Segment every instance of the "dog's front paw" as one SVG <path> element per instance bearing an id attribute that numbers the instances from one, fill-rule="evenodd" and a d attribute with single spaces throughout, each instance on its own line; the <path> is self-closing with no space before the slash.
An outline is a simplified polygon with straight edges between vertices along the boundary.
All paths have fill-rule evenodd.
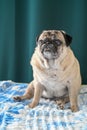
<path id="1" fill-rule="evenodd" d="M 30 108 L 34 108 L 35 107 L 33 103 L 31 103 L 27 106 Z"/>
<path id="2" fill-rule="evenodd" d="M 17 96 L 12 98 L 16 101 L 21 101 L 21 97 L 19 96 Z"/>
<path id="3" fill-rule="evenodd" d="M 64 108 L 65 103 L 63 103 L 65 102 L 61 99 L 57 100 L 56 102 L 59 107 L 59 108 L 63 110 Z"/>
<path id="4" fill-rule="evenodd" d="M 30 107 L 28 108 L 33 108 L 37 106 L 38 102 L 34 102 L 36 101 L 33 102 L 28 105 Z"/>
<path id="5" fill-rule="evenodd" d="M 72 113 L 73 112 L 77 112 L 78 111 L 78 107 L 75 105 L 71 106 Z"/>

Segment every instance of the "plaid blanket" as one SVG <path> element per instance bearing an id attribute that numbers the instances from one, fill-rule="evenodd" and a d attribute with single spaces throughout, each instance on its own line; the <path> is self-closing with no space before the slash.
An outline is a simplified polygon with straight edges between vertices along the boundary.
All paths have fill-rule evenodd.
<path id="1" fill-rule="evenodd" d="M 27 104 L 28 104 L 33 100 L 26 100 L 19 102 L 14 101 L 12 97 L 18 95 L 23 95 L 28 84 L 24 83 L 17 83 L 10 81 L 1 81 L 0 84 L 0 130 L 87 130 L 87 86 L 85 85 L 82 86 L 80 93 L 78 97 L 79 111 L 75 113 L 72 113 L 70 109 L 67 108 L 71 105 L 68 103 L 66 104 L 64 110 L 60 110 L 59 108 L 54 101 L 49 101 L 51 100 L 41 98 L 39 105 L 32 109 L 28 108 Z"/>

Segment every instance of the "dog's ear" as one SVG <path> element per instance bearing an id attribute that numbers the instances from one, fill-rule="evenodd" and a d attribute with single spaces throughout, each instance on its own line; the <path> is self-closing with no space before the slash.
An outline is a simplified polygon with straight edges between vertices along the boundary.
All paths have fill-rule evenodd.
<path id="1" fill-rule="evenodd" d="M 36 37 L 36 42 L 38 42 L 39 36 Z"/>
<path id="2" fill-rule="evenodd" d="M 36 45 L 38 45 L 38 41 L 39 37 L 38 35 L 36 38 Z"/>
<path id="3" fill-rule="evenodd" d="M 63 34 L 67 47 L 68 46 L 70 45 L 72 41 L 72 37 L 65 32 L 63 31 L 60 32 Z"/>

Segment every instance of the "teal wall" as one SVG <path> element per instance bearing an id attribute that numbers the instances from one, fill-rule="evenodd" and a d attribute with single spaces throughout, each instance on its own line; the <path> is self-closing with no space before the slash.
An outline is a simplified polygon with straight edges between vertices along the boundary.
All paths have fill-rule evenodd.
<path id="1" fill-rule="evenodd" d="M 71 46 L 74 52 L 80 63 L 81 68 L 82 80 L 85 85 L 87 82 L 87 55 L 86 57 L 87 51 L 87 25 L 86 27 L 87 19 L 87 9 L 86 4 L 87 6 L 87 1 L 85 0 L 0 0 L 0 80 L 12 80 L 18 82 L 30 82 L 32 79 L 32 69 L 29 63 L 30 60 L 33 52 L 34 51 L 36 36 L 40 34 L 42 30 L 49 29 L 60 29 L 64 30 L 68 33 L 73 37 L 72 45 Z"/>

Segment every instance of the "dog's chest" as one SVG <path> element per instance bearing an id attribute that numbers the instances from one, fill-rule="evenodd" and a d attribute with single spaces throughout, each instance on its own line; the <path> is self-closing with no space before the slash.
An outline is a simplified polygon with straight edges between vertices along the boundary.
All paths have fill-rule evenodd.
<path id="1" fill-rule="evenodd" d="M 44 71 L 38 70 L 40 69 L 35 69 L 34 74 L 35 74 L 34 78 L 35 77 L 37 81 L 41 83 L 45 88 L 46 92 L 46 95 L 48 95 L 49 98 L 50 96 L 51 98 L 55 96 L 55 97 L 59 97 L 65 95 L 66 91 L 66 81 L 62 80 L 63 72 L 61 68 L 59 69 L 55 68 L 51 68 L 49 69 L 45 69 Z M 44 96 L 46 97 L 48 97 L 46 96 Z"/>
<path id="2" fill-rule="evenodd" d="M 55 89 L 53 88 L 57 89 L 56 88 L 58 89 L 58 85 L 59 87 L 61 85 L 62 87 L 63 82 L 61 82 L 61 77 L 63 72 L 61 71 L 63 70 L 53 69 L 49 69 L 47 70 L 43 71 L 45 72 L 39 71 L 35 74 L 38 76 L 36 76 L 39 82 L 43 84 L 45 87 L 46 85 L 46 89 L 47 88 Z"/>
<path id="3" fill-rule="evenodd" d="M 66 94 L 66 86 L 64 81 L 62 81 L 58 80 L 59 76 L 59 73 L 58 75 L 57 70 L 53 70 L 51 71 L 47 71 L 45 75 L 43 75 L 43 79 L 41 79 L 41 83 L 44 85 L 46 92 L 46 94 L 50 97 L 60 97 Z"/>
<path id="4" fill-rule="evenodd" d="M 56 82 L 56 80 L 60 79 L 59 78 L 59 74 L 58 73 L 57 75 L 58 71 L 57 69 L 51 69 L 53 70 L 50 69 L 46 71 L 45 70 L 44 77 L 45 75 L 44 79 L 46 76 L 47 80 L 48 80 Z"/>
<path id="5" fill-rule="evenodd" d="M 54 70 L 47 70 L 46 73 L 43 74 L 43 82 L 46 84 L 48 84 L 48 86 L 55 87 L 53 86 L 57 86 L 55 85 L 59 83 L 60 76 L 59 75 L 61 74 L 58 74 L 58 70 L 56 69 Z M 59 73 L 61 73 L 60 70 Z"/>

